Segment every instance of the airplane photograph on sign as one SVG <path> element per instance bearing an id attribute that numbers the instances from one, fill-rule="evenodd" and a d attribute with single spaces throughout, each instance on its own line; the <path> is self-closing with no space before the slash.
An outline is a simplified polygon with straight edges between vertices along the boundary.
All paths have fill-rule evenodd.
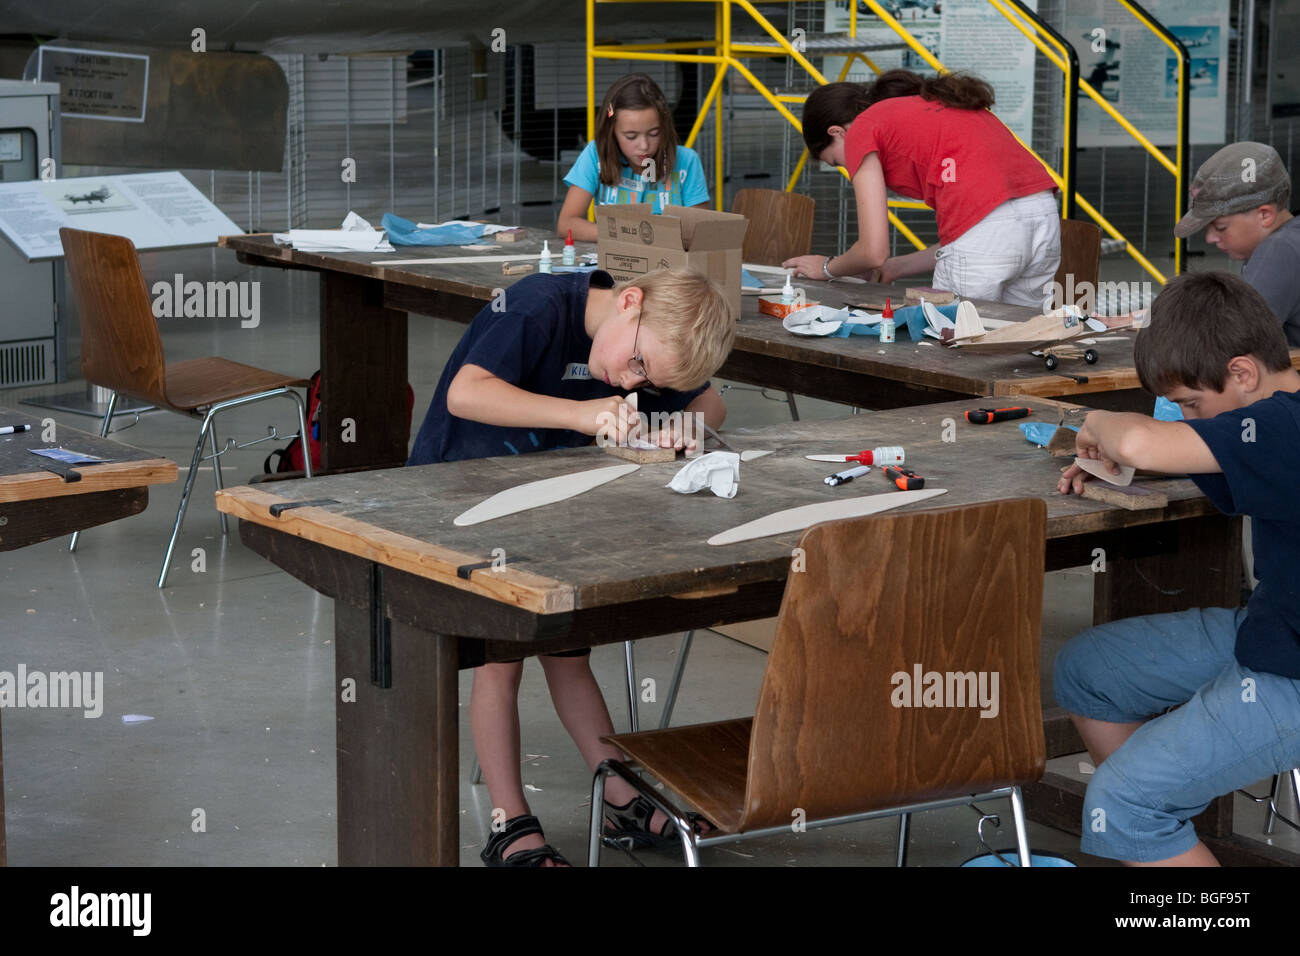
<path id="1" fill-rule="evenodd" d="M 106 183 L 100 183 L 91 188 L 81 186 L 70 190 L 67 185 L 57 182 L 42 183 L 43 190 L 49 199 L 56 203 L 62 211 L 70 215 L 81 215 L 91 213 L 118 212 L 135 208 L 135 204 L 127 197 Z"/>

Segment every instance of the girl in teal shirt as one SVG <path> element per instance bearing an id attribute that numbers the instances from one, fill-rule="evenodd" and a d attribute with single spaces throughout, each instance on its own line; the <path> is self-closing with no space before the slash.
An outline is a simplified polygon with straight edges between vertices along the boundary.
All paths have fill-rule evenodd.
<path id="1" fill-rule="evenodd" d="M 647 75 L 635 72 L 619 79 L 607 90 L 598 115 L 596 133 L 564 180 L 570 187 L 557 221 L 557 235 L 566 236 L 571 229 L 575 241 L 597 241 L 596 225 L 587 219 L 587 211 L 594 198 L 596 204 L 651 203 L 656 214 L 673 205 L 707 206 L 710 197 L 700 159 L 694 150 L 678 145 L 670 111 L 661 88 Z"/>

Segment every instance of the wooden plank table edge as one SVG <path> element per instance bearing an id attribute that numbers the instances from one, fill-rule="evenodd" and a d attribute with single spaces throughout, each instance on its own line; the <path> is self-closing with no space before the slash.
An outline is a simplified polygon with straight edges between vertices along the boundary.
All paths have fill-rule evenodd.
<path id="1" fill-rule="evenodd" d="M 83 477 L 77 482 L 65 482 L 62 477 L 52 472 L 37 471 L 16 475 L 0 476 L 0 503 L 20 502 L 32 499 L 85 494 L 95 491 L 107 491 L 177 481 L 178 471 L 176 463 L 164 458 L 134 461 L 109 462 L 78 467 L 74 466 Z"/>
<path id="2" fill-rule="evenodd" d="M 332 513 L 322 507 L 301 507 L 285 512 L 278 519 L 269 513 L 270 506 L 293 501 L 247 485 L 216 492 L 217 510 L 263 526 L 475 594 L 483 595 L 537 614 L 565 613 L 575 609 L 575 587 L 540 575 L 510 567 L 475 569 L 468 579 L 460 577 L 457 569 L 482 562 L 479 556 L 467 555 L 369 525 L 355 519 Z"/>

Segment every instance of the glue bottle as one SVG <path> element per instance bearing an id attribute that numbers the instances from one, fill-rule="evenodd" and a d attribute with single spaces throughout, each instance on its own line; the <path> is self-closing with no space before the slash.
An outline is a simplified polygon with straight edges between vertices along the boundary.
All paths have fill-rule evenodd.
<path id="1" fill-rule="evenodd" d="M 781 294 L 781 304 L 784 306 L 793 306 L 795 303 L 795 291 L 791 281 L 792 272 L 787 272 Z"/>
<path id="2" fill-rule="evenodd" d="M 892 465 L 903 465 L 905 461 L 905 449 L 901 446 L 882 446 L 871 450 L 859 457 L 863 464 L 881 467 Z"/>
<path id="3" fill-rule="evenodd" d="M 547 240 L 544 240 L 543 249 L 539 258 L 539 273 L 548 274 L 552 274 L 552 259 Z"/>
<path id="4" fill-rule="evenodd" d="M 895 331 L 894 312 L 889 298 L 887 297 L 880 324 L 879 338 L 882 343 L 893 343 L 895 340 Z"/>
<path id="5" fill-rule="evenodd" d="M 571 266 L 575 265 L 575 247 L 571 229 L 568 232 L 562 253 L 562 264 L 566 266 Z"/>

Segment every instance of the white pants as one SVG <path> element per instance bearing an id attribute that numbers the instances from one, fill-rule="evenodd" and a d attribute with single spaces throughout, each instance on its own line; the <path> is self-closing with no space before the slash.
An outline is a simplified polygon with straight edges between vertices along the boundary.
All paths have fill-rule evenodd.
<path id="1" fill-rule="evenodd" d="M 1002 203 L 956 240 L 937 249 L 933 286 L 967 297 L 1028 306 L 1042 306 L 1060 263 L 1060 210 L 1052 192 L 1046 191 Z"/>

